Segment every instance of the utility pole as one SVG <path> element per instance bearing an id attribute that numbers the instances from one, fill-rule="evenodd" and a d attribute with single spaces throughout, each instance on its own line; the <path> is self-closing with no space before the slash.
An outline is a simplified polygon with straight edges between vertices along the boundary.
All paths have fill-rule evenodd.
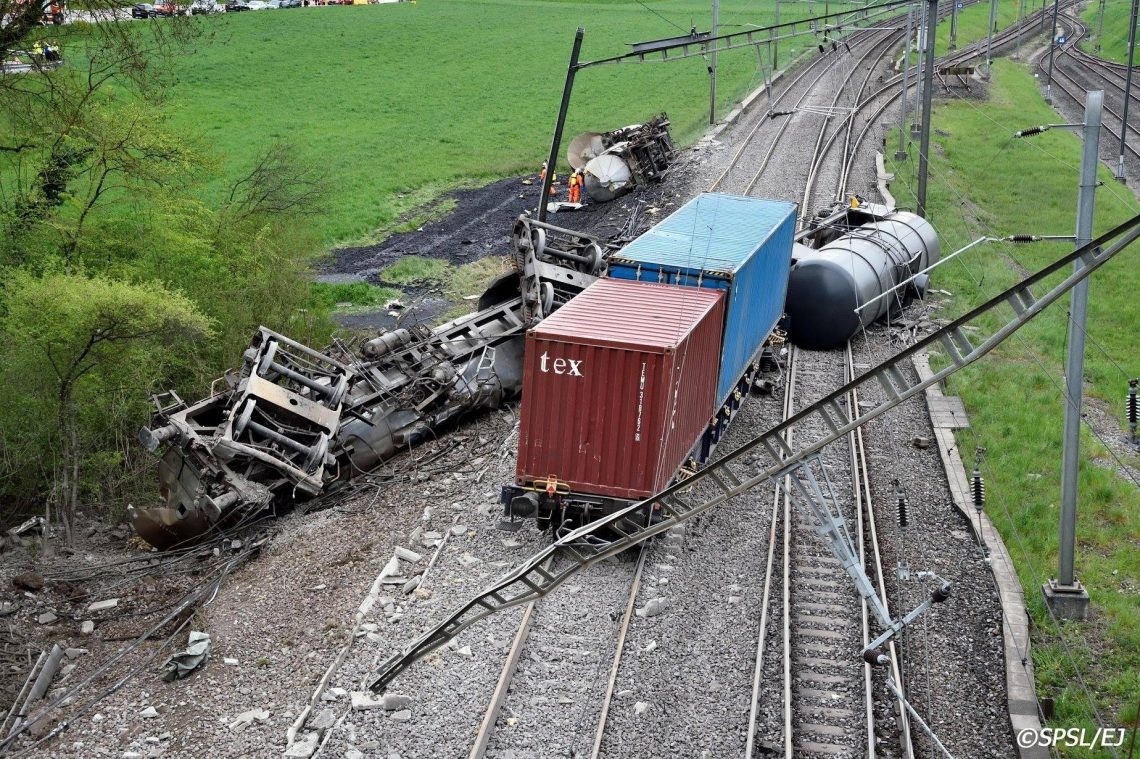
<path id="1" fill-rule="evenodd" d="M 912 135 L 917 136 L 921 131 L 921 100 L 923 72 L 923 57 L 920 53 L 916 61 L 916 72 L 915 95 L 911 128 Z M 921 14 L 916 36 L 920 50 L 925 50 L 925 43 L 927 32 L 927 7 L 924 3 L 921 7 Z"/>
<path id="2" fill-rule="evenodd" d="M 1072 291 L 1068 332 L 1061 485 L 1061 510 L 1058 576 L 1042 586 L 1045 600 L 1055 615 L 1065 619 L 1086 619 L 1089 595 L 1074 576 L 1075 535 L 1084 356 L 1088 294 L 1088 282 L 1085 278 Z M 1076 237 L 1075 244 L 1078 248 L 1088 243 L 1092 238 L 1099 142 L 1103 102 L 1103 90 L 1087 92 L 1083 133 L 1083 149 L 1077 209 Z M 1074 271 L 1079 272 L 1086 265 L 1078 259 L 1074 264 Z"/>
<path id="3" fill-rule="evenodd" d="M 932 86 L 935 55 L 935 44 L 938 0 L 927 0 L 926 56 L 924 77 L 922 127 L 920 146 L 918 182 L 917 213 L 924 218 L 926 217 L 926 204 L 932 105 Z"/>
<path id="4" fill-rule="evenodd" d="M 1134 56 L 1136 41 L 1138 6 L 1140 6 L 1140 0 L 1133 0 L 1132 4 L 1128 46 L 1129 52 L 1128 61 L 1120 137 L 1120 149 L 1115 179 L 1120 182 L 1125 182 L 1124 167 L 1124 156 L 1128 114 L 1130 102 L 1130 93 L 1132 80 Z"/>
<path id="5" fill-rule="evenodd" d="M 1052 104 L 1051 86 L 1054 62 L 1054 55 L 1056 44 L 1059 0 L 1054 0 L 1053 16 L 1049 52 L 1049 61 L 1047 78 L 1046 91 L 1044 99 L 1047 104 Z"/>
<path id="6" fill-rule="evenodd" d="M 719 0 L 713 0 L 712 11 L 712 28 L 711 32 L 712 42 L 712 49 L 710 57 L 709 76 L 710 74 L 710 102 L 709 125 L 716 124 L 716 101 L 717 67 L 717 44 L 716 39 L 718 32 Z"/>
<path id="7" fill-rule="evenodd" d="M 987 37 L 986 52 L 986 76 L 989 76 L 992 65 L 992 56 L 991 52 L 993 35 L 996 30 L 996 4 L 997 0 L 990 0 L 990 7 Z"/>
<path id="8" fill-rule="evenodd" d="M 574 80 L 578 65 L 580 52 L 584 35 L 584 28 L 578 27 L 576 33 L 563 91 L 559 112 L 547 162 L 547 170 L 540 191 L 537 219 L 544 222 L 547 215 L 547 205 L 549 197 L 549 192 L 556 169 L 557 158 L 562 134 L 564 127 Z"/>
<path id="9" fill-rule="evenodd" d="M 951 10 L 951 22 L 950 37 L 948 49 L 952 51 L 957 49 L 956 39 L 957 29 L 957 13 L 959 0 L 953 0 L 953 4 Z"/>
<path id="10" fill-rule="evenodd" d="M 1022 21 L 1024 5 L 1024 0 L 1019 0 L 1018 7 L 1017 21 L 1016 22 L 1017 29 L 1015 45 L 1015 51 L 1011 57 L 1015 60 L 1020 59 L 1020 43 L 1022 28 Z"/>
<path id="11" fill-rule="evenodd" d="M 1094 52 L 1098 55 L 1101 51 L 1102 40 L 1103 34 L 1103 27 L 1105 6 L 1106 0 L 1100 0 L 1098 8 L 1097 30 L 1095 47 Z"/>
<path id="12" fill-rule="evenodd" d="M 778 34 L 776 34 L 776 39 L 773 40 L 772 47 L 772 57 L 771 55 L 773 75 L 778 66 Z M 775 26 L 780 26 L 780 0 L 775 0 Z"/>
<path id="13" fill-rule="evenodd" d="M 895 156 L 896 161 L 906 159 L 908 155 L 905 145 L 905 128 L 907 113 L 907 98 L 909 83 L 909 68 L 911 39 L 914 17 L 914 6 L 910 5 L 907 12 L 907 29 L 904 41 L 904 60 L 902 94 L 900 101 L 899 136 L 899 144 Z"/>

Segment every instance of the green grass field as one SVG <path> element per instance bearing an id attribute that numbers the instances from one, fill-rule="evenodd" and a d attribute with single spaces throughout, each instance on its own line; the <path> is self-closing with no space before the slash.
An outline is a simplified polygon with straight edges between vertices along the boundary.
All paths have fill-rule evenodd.
<path id="1" fill-rule="evenodd" d="M 973 426 L 957 436 L 965 459 L 978 446 L 986 447 L 987 511 L 1001 532 L 1019 573 L 1034 622 L 1034 656 L 1040 696 L 1056 698 L 1055 727 L 1094 726 L 1090 704 L 1076 675 L 1080 671 L 1107 726 L 1121 726 L 1134 718 L 1140 680 L 1140 488 L 1116 471 L 1116 461 L 1087 427 L 1083 430 L 1078 517 L 1077 575 L 1093 597 L 1089 623 L 1056 625 L 1047 615 L 1039 587 L 1057 572 L 1063 371 L 1066 330 L 1066 305 L 1057 304 L 979 363 L 952 376 L 947 391 L 963 396 Z M 1080 144 L 1075 135 L 1059 129 L 1028 140 L 1011 137 L 1020 128 L 1056 120 L 1024 68 L 997 60 L 990 99 L 984 103 L 960 101 L 936 107 L 927 210 L 942 238 L 944 255 L 981 236 L 1002 236 L 1014 233 L 1071 234 L 1074 228 Z M 1135 245 L 1095 275 L 1091 283 L 1086 355 L 1087 403 L 1119 425 L 1108 435 L 1120 436 L 1128 377 L 1138 374 L 1132 337 L 1140 318 L 1140 305 L 1135 297 L 1137 249 Z M 991 244 L 978 247 L 936 271 L 933 286 L 953 293 L 938 316 L 950 317 L 977 305 L 1018 279 L 1018 269 L 1036 270 L 1072 248 L 1059 243 L 1018 246 Z M 1098 234 L 1140 211 L 1136 199 L 1101 166 L 1095 229 Z M 899 179 L 894 186 L 900 205 L 914 204 L 913 161 L 894 165 Z M 1132 466 L 1140 465 L 1140 456 L 1126 455 Z"/>
<path id="2" fill-rule="evenodd" d="M 1100 2 L 1089 2 L 1082 11 L 1082 19 L 1089 28 L 1089 36 L 1081 45 L 1083 49 L 1107 59 L 1122 63 L 1127 63 L 1128 51 L 1127 47 L 1131 9 L 1131 0 L 1105 0 L 1103 15 L 1103 35 L 1097 35 L 1100 28 Z"/>
<path id="3" fill-rule="evenodd" d="M 710 4 L 701 0 L 655 0 L 645 3 L 536 0 L 424 0 L 416 4 L 314 8 L 235 14 L 207 20 L 210 31 L 187 59 L 171 98 L 176 126 L 201 135 L 221 154 L 223 163 L 214 188 L 241 174 L 257 151 L 272 140 L 294 143 L 303 158 L 326 170 L 335 188 L 319 230 L 329 243 L 367 239 L 390 228 L 399 217 L 447 189 L 537 170 L 548 151 L 576 26 L 586 28 L 581 57 L 587 61 L 628 52 L 628 43 L 686 34 L 692 24 L 705 31 L 710 25 Z M 641 121 L 662 110 L 670 114 L 674 136 L 682 143 L 696 138 L 708 122 L 708 78 L 705 59 L 698 57 L 674 62 L 599 66 L 578 71 L 566 131 L 567 139 L 584 130 L 606 130 Z M 718 98 L 721 115 L 765 77 L 755 50 L 743 49 L 719 55 Z M 771 23 L 773 3 L 722 2 L 719 21 L 725 32 Z M 783 19 L 807 16 L 811 4 L 784 3 Z M 782 43 L 780 60 L 787 61 L 805 42 Z"/>

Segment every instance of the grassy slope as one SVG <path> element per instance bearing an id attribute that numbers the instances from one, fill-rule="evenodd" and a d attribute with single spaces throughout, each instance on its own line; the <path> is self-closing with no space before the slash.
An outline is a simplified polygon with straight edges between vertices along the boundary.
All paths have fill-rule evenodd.
<path id="1" fill-rule="evenodd" d="M 1127 63 L 1127 46 L 1131 9 L 1131 0 L 1104 0 L 1103 37 L 1101 41 L 1101 50 L 1097 54 L 1104 58 L 1122 63 Z M 1096 52 L 1096 36 L 1098 28 L 1099 3 L 1094 1 L 1087 4 L 1082 13 L 1082 19 L 1089 28 L 1089 36 L 1082 44 L 1082 48 L 1089 52 Z"/>
<path id="2" fill-rule="evenodd" d="M 338 187 L 320 229 L 327 241 L 358 240 L 390 225 L 398 215 L 448 187 L 536 170 L 548 150 L 575 28 L 586 27 L 582 58 L 588 60 L 625 53 L 629 42 L 679 35 L 692 23 L 708 29 L 710 5 L 702 0 L 658 0 L 648 3 L 521 0 L 425 0 L 416 4 L 317 8 L 238 14 L 209 20 L 217 29 L 188 59 L 172 98 L 179 126 L 200 132 L 224 154 L 225 163 L 215 185 L 237 176 L 266 142 L 281 138 L 297 145 L 303 157 L 326 169 Z M 707 121 L 708 79 L 703 58 L 673 62 L 588 68 L 578 73 L 566 130 L 567 139 L 584 130 L 603 130 L 634 123 L 662 110 L 669 112 L 675 136 L 684 142 L 698 135 Z M 721 113 L 763 77 L 752 49 L 720 55 L 718 91 Z M 722 2 L 720 20 L 725 31 L 770 23 L 772 3 Z M 781 44 L 781 60 L 788 60 L 797 42 Z"/>
<path id="3" fill-rule="evenodd" d="M 1058 698 L 1055 726 L 1091 725 L 1088 701 L 1076 679 L 1072 660 L 1060 642 L 1063 635 L 1109 727 L 1132 717 L 1140 684 L 1140 495 L 1136 484 L 1115 473 L 1111 456 L 1087 429 L 1083 430 L 1078 523 L 1077 574 L 1092 594 L 1091 622 L 1058 626 L 1046 614 L 1039 587 L 1056 572 L 1062 409 L 1062 363 L 1066 333 L 1066 313 L 1059 304 L 978 364 L 951 377 L 948 391 L 964 397 L 973 426 L 958 436 L 966 460 L 976 446 L 985 446 L 989 513 L 1003 535 L 1019 573 L 1033 617 L 1039 695 Z M 1023 68 L 998 60 L 990 102 L 940 104 L 935 113 L 928 207 L 948 253 L 981 236 L 1017 233 L 1068 234 L 1074 227 L 1080 144 L 1074 135 L 1058 130 L 1024 141 L 1010 137 L 1017 129 L 1058 119 L 1042 102 L 1032 79 Z M 1087 396 L 1119 422 L 1129 377 L 1138 374 L 1132 336 L 1140 318 L 1140 305 L 1135 297 L 1135 261 L 1140 252 L 1135 246 L 1096 275 L 1091 283 L 1086 360 Z M 1027 246 L 983 245 L 937 271 L 934 286 L 953 292 L 946 315 L 962 313 L 1016 280 L 1015 268 L 1037 269 L 1071 247 L 1044 244 Z M 1102 166 L 1095 230 L 1098 234 L 1139 211 L 1134 197 L 1111 180 L 1111 172 Z M 899 204 L 913 203 L 912 165 L 897 165 Z"/>

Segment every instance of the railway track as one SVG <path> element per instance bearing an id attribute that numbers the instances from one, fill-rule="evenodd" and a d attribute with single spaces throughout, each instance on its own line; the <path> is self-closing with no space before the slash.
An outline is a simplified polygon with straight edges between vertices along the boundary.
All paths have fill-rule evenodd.
<path id="1" fill-rule="evenodd" d="M 1062 100 L 1076 113 L 1083 113 L 1085 94 L 1089 89 L 1102 89 L 1104 93 L 1102 119 L 1101 158 L 1116 169 L 1122 146 L 1126 168 L 1133 177 L 1140 176 L 1140 131 L 1136 124 L 1140 109 L 1140 82 L 1135 82 L 1129 97 L 1129 119 L 1123 146 L 1120 140 L 1125 92 L 1125 74 L 1123 68 L 1081 50 L 1079 46 L 1090 32 L 1070 6 L 1059 16 L 1058 25 L 1066 33 L 1066 42 L 1054 51 L 1051 81 L 1062 96 Z M 1049 76 L 1048 55 L 1042 55 L 1038 60 L 1037 67 L 1041 75 Z"/>
<path id="2" fill-rule="evenodd" d="M 807 505 L 790 496 L 792 485 L 787 480 L 776 490 L 766 564 L 769 569 L 763 601 L 765 617 L 757 647 L 747 757 L 757 756 L 759 748 L 788 757 L 841 757 L 874 756 L 881 746 L 895 746 L 890 755 L 913 756 L 908 722 L 886 723 L 883 714 L 876 714 L 875 692 L 882 684 L 859 656 L 870 637 L 869 614 L 837 559 L 819 538 Z M 854 505 L 847 518 L 859 546 L 859 557 L 871 576 L 881 575 L 881 564 L 869 497 L 870 488 L 862 439 L 853 432 L 844 445 L 829 451 L 825 466 L 836 474 L 831 491 L 836 509 L 843 503 Z M 789 416 L 806 404 L 797 391 L 804 375 L 813 389 L 835 382 L 842 384 L 853 370 L 850 347 L 844 353 L 792 351 L 783 409 Z M 783 716 L 778 723 L 758 719 L 759 713 L 776 711 Z M 891 651 L 894 681 L 900 681 L 898 657 Z"/>
<path id="3" fill-rule="evenodd" d="M 647 547 L 642 547 L 635 562 L 613 562 L 591 569 L 582 585 L 569 587 L 557 595 L 526 606 L 506 656 L 501 673 L 470 750 L 469 759 L 481 759 L 540 750 L 545 755 L 597 757 L 607 714 L 614 692 L 614 682 L 644 570 Z M 551 730 L 559 739 L 537 743 L 535 729 Z M 585 607 L 576 601 L 579 590 L 590 593 L 590 603 Z M 610 658 L 605 655 L 607 650 L 615 651 Z"/>

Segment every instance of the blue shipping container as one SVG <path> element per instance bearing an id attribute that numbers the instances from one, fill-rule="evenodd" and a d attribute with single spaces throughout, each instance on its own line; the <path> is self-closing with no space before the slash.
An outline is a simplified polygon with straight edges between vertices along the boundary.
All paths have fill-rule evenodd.
<path id="1" fill-rule="evenodd" d="M 796 216 L 796 203 L 712 193 L 699 195 L 610 258 L 609 277 L 727 290 L 725 328 L 717 390 L 718 404 L 725 401 L 782 315 L 788 281 Z"/>

